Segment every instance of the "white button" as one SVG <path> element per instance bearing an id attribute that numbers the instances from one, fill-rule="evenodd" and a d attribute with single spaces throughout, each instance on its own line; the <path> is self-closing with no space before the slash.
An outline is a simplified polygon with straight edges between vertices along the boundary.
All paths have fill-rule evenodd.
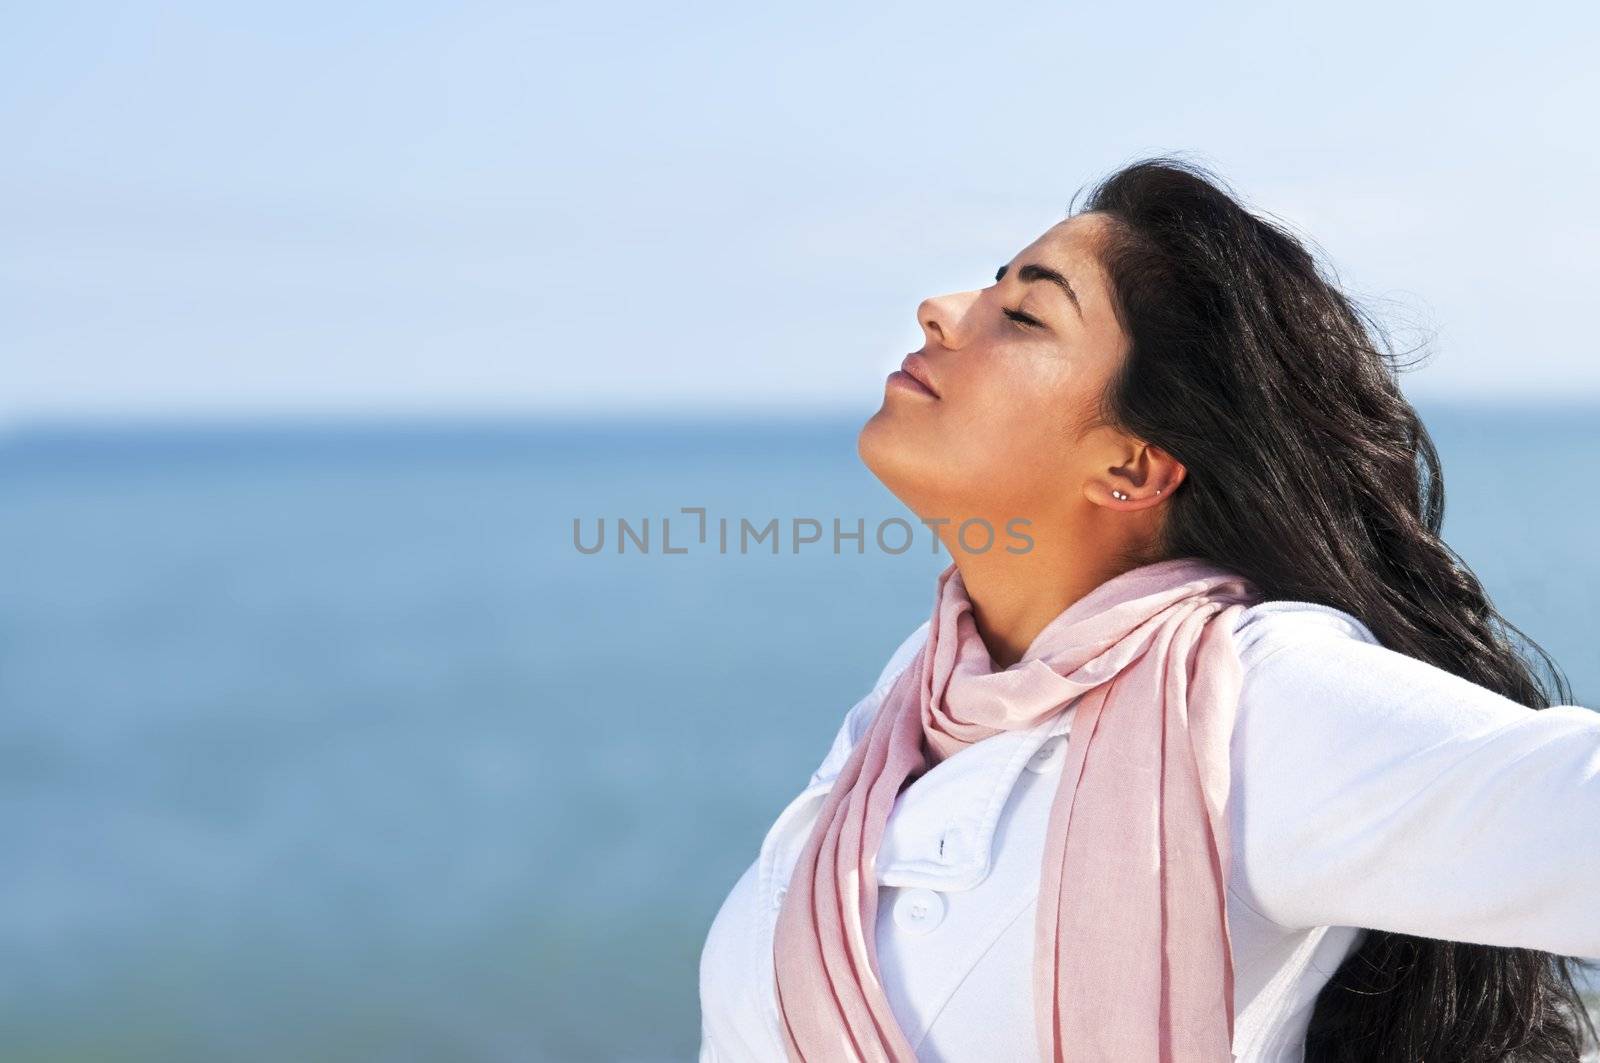
<path id="1" fill-rule="evenodd" d="M 776 891 L 773 902 L 773 908 L 778 910 L 782 906 L 787 890 L 787 886 L 780 886 Z"/>
<path id="2" fill-rule="evenodd" d="M 911 888 L 903 891 L 896 899 L 893 910 L 894 919 L 900 929 L 911 934 L 925 934 L 940 924 L 945 912 L 945 900 L 939 892 L 923 888 Z"/>
<path id="3" fill-rule="evenodd" d="M 1028 760 L 1026 766 L 1030 771 L 1041 774 L 1049 773 L 1058 769 L 1064 757 L 1066 746 L 1066 735 L 1057 735 L 1047 739 Z"/>

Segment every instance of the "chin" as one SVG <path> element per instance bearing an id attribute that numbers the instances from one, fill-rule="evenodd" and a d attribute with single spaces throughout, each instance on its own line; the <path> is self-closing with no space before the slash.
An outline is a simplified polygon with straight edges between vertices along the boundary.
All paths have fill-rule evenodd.
<path id="1" fill-rule="evenodd" d="M 863 424 L 857 436 L 857 454 L 870 471 L 881 480 L 883 475 L 881 470 L 895 463 L 896 452 L 904 449 L 905 443 L 896 437 L 900 435 L 886 407 L 882 407 Z"/>
<path id="2" fill-rule="evenodd" d="M 920 507 L 928 494 L 930 470 L 926 443 L 920 446 L 906 427 L 881 409 L 862 426 L 857 438 L 857 453 L 862 462 L 888 490 L 919 515 L 926 516 Z"/>

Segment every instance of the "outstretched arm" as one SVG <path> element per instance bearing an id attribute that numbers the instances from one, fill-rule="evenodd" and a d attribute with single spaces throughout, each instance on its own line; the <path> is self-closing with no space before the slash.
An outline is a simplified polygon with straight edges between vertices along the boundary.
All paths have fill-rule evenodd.
<path id="1" fill-rule="evenodd" d="M 1308 628 L 1263 644 L 1247 663 L 1234 737 L 1234 860 L 1242 862 L 1246 903 L 1284 927 L 1357 926 L 1427 937 L 1591 957 L 1600 956 L 1600 713 L 1577 705 L 1534 710 L 1413 657 L 1323 628 Z"/>

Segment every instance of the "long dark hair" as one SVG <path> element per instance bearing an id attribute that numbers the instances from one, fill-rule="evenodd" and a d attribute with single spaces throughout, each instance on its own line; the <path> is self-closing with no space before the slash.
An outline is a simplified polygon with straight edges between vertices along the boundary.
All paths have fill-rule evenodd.
<path id="1" fill-rule="evenodd" d="M 1497 613 L 1469 566 L 1440 538 L 1445 495 L 1438 454 L 1427 430 L 1398 387 L 1399 355 L 1377 319 L 1344 293 L 1286 226 L 1251 212 L 1203 165 L 1167 155 L 1134 162 L 1096 184 L 1081 209 L 1109 217 L 1100 253 L 1131 348 L 1099 411 L 1100 420 L 1160 447 L 1186 466 L 1187 476 L 1167 505 L 1163 541 L 1133 564 L 1180 556 L 1200 557 L 1247 576 L 1267 596 L 1328 604 L 1360 618 L 1386 647 L 1423 660 L 1535 709 L 1573 702 L 1568 682 L 1548 654 Z M 1306 1041 L 1308 1063 L 1524 1060 L 1575 1063 L 1595 1033 L 1571 975 L 1580 959 L 1525 949 L 1443 941 L 1369 929 L 1317 998 Z M 1553 697 L 1506 636 L 1509 630 L 1538 652 L 1555 681 Z"/>

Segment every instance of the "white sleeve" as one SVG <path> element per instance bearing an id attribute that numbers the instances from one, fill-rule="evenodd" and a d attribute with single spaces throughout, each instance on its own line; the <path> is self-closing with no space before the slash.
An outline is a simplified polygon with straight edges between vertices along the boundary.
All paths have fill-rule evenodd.
<path id="1" fill-rule="evenodd" d="M 1600 956 L 1600 713 L 1572 704 L 1535 711 L 1443 669 L 1323 625 L 1279 625 L 1279 636 L 1259 640 L 1243 657 L 1244 679 L 1233 742 L 1234 857 L 1244 883 L 1243 901 L 1284 927 L 1357 926 L 1432 938 L 1591 957 Z"/>
<path id="2" fill-rule="evenodd" d="M 910 663 L 928 635 L 930 621 L 925 621 L 905 638 L 891 655 L 871 690 L 848 711 L 822 764 L 811 774 L 810 785 L 834 778 L 842 768 L 856 744 L 865 733 L 893 682 Z"/>

